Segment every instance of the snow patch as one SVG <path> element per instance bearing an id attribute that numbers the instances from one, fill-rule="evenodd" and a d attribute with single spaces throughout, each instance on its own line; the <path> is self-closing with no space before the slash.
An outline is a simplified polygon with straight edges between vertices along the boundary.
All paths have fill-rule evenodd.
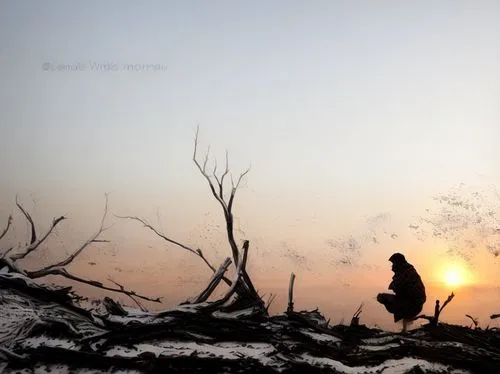
<path id="1" fill-rule="evenodd" d="M 194 354 L 198 357 L 203 358 L 216 357 L 234 360 L 240 359 L 242 357 L 257 359 L 264 364 L 268 364 L 272 361 L 266 356 L 275 351 L 274 347 L 270 344 L 264 343 L 253 343 L 249 344 L 233 343 L 228 342 L 224 343 L 208 344 L 192 342 L 184 342 L 172 341 L 170 342 L 159 342 L 155 344 L 137 344 L 132 348 L 128 348 L 120 346 L 113 347 L 106 352 L 106 356 L 137 357 L 144 353 L 152 353 L 157 357 L 163 355 L 163 356 L 176 357 L 189 356 Z"/>
<path id="2" fill-rule="evenodd" d="M 377 337 L 372 338 L 362 339 L 362 342 L 368 345 L 375 345 L 386 344 L 400 339 L 401 337 L 396 335 L 390 334 L 392 335 L 385 335 Z"/>
<path id="3" fill-rule="evenodd" d="M 80 345 L 79 345 L 72 341 L 65 339 L 54 338 L 50 338 L 45 336 L 40 336 L 38 337 L 32 337 L 25 339 L 21 342 L 19 344 L 24 347 L 29 348 L 37 348 L 41 346 L 52 347 L 58 347 L 67 349 L 71 350 L 80 349 Z"/>
<path id="4" fill-rule="evenodd" d="M 369 351 L 382 351 L 387 350 L 392 348 L 396 348 L 400 347 L 400 344 L 398 343 L 389 343 L 391 344 L 380 345 L 376 345 L 372 346 L 368 345 L 362 345 L 358 347 L 362 350 Z"/>
<path id="5" fill-rule="evenodd" d="M 341 342 L 341 339 L 327 334 L 318 333 L 305 330 L 301 329 L 302 330 L 298 330 L 303 334 L 306 335 L 316 340 L 317 341 L 325 342 L 327 341 L 337 343 L 337 342 Z"/>
<path id="6" fill-rule="evenodd" d="M 407 358 L 396 360 L 388 360 L 379 365 L 371 367 L 362 366 L 354 367 L 350 367 L 338 361 L 332 359 L 315 357 L 308 354 L 304 354 L 300 356 L 304 362 L 316 366 L 325 366 L 330 367 L 341 373 L 350 374 L 368 374 L 372 373 L 393 374 L 404 374 L 417 366 L 425 372 L 430 371 L 442 371 L 447 373 L 460 374 L 470 374 L 469 371 L 451 369 L 449 366 L 433 363 L 421 359 Z"/>

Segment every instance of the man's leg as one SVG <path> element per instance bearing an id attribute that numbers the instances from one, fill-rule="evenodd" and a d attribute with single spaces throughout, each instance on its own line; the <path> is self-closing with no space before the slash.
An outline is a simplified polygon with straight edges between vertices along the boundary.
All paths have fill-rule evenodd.
<path id="1" fill-rule="evenodd" d="M 405 317 L 403 320 L 403 326 L 402 333 L 403 333 L 407 332 L 408 322 L 408 321 Z"/>

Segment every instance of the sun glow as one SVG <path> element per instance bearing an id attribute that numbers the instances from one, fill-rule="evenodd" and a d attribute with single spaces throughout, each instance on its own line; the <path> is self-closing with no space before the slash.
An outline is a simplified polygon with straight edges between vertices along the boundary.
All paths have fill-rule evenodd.
<path id="1" fill-rule="evenodd" d="M 457 265 L 452 265 L 454 266 L 449 266 L 444 269 L 443 275 L 443 279 L 446 285 L 451 286 L 459 286 L 463 285 L 468 282 L 468 277 L 467 273 L 464 268 Z"/>

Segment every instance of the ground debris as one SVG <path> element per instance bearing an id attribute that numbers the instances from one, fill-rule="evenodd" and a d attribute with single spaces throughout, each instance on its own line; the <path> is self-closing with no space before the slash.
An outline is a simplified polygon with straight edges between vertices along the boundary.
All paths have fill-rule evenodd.
<path id="1" fill-rule="evenodd" d="M 26 369 L 35 368 L 37 373 L 161 373 L 165 372 L 206 373 L 298 373 L 304 371 L 311 373 L 491 373 L 500 372 L 500 332 L 495 329 L 482 330 L 444 324 L 433 326 L 427 325 L 404 334 L 387 332 L 362 325 L 330 325 L 318 310 L 293 312 L 272 316 L 253 314 L 251 307 L 239 312 L 228 313 L 187 304 L 158 313 L 148 312 L 127 308 L 117 314 L 96 314 L 72 304 L 61 289 L 37 284 L 19 274 L 13 275 L 6 272 L 0 274 L 0 338 L 2 345 L 0 352 L 0 367 L 4 373 L 21 372 Z"/>

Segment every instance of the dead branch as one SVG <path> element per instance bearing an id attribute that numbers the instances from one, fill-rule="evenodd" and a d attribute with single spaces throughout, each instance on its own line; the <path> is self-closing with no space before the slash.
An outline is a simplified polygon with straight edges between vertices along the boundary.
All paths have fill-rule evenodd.
<path id="1" fill-rule="evenodd" d="M 475 328 L 477 328 L 479 323 L 478 324 L 478 319 L 471 316 L 472 315 L 466 314 L 465 316 L 471 320 Z M 472 328 L 472 325 L 471 326 Z"/>
<path id="2" fill-rule="evenodd" d="M 410 321 L 414 321 L 420 319 L 424 319 L 430 322 L 431 322 L 435 319 L 434 318 L 433 316 L 421 315 L 419 315 L 415 317 Z"/>
<path id="3" fill-rule="evenodd" d="M 10 215 L 9 214 L 8 219 L 6 226 L 0 235 L 0 240 L 6 235 L 11 225 L 12 221 L 12 215 Z"/>
<path id="4" fill-rule="evenodd" d="M 97 239 L 104 231 L 110 227 L 104 227 L 104 223 L 108 212 L 108 196 L 106 193 L 105 198 L 105 205 L 104 212 L 103 216 L 101 220 L 100 226 L 96 233 L 89 239 L 80 246 L 75 252 L 65 259 L 55 264 L 51 265 L 39 270 L 39 273 L 43 274 L 43 272 L 56 268 L 60 268 L 68 265 L 89 245 L 93 243 L 97 243 L 110 242 L 106 240 Z"/>
<path id="5" fill-rule="evenodd" d="M 148 223 L 143 219 L 133 216 L 121 216 L 115 215 L 115 217 L 122 219 L 127 219 L 136 221 L 140 223 L 161 238 L 166 241 L 172 244 L 176 245 L 185 250 L 201 258 L 210 269 L 215 273 L 217 270 L 208 260 L 204 255 L 201 249 L 194 249 L 175 240 L 170 238 Z M 229 279 L 224 276 L 222 279 L 231 287 L 232 283 Z"/>
<path id="6" fill-rule="evenodd" d="M 454 297 L 455 296 L 453 292 L 448 296 L 448 297 L 441 307 L 440 308 L 440 303 L 439 298 L 437 301 L 436 299 L 435 307 L 434 316 L 432 317 L 424 315 L 420 315 L 416 317 L 415 317 L 411 320 L 414 321 L 418 319 L 425 319 L 429 321 L 432 326 L 437 326 L 437 325 L 439 321 L 439 317 L 442 311 L 446 306 L 447 304 L 451 302 Z"/>
<path id="7" fill-rule="evenodd" d="M 147 312 L 147 309 L 143 307 L 141 303 L 135 298 L 133 294 L 127 293 L 127 295 L 143 312 Z M 120 284 L 110 278 L 108 278 L 109 281 L 113 283 L 121 289 L 119 290 L 126 291 L 123 285 Z M 154 300 L 160 300 L 160 298 L 158 298 Z"/>
<path id="8" fill-rule="evenodd" d="M 353 316 L 351 320 L 350 326 L 359 326 L 359 324 L 360 314 L 362 313 L 362 309 L 364 305 L 362 302 L 356 311 L 353 315 Z"/>
<path id="9" fill-rule="evenodd" d="M 272 294 L 272 292 L 269 297 L 268 301 L 265 307 L 266 312 L 268 312 L 270 307 L 274 301 L 276 297 L 276 294 Z"/>
<path id="10" fill-rule="evenodd" d="M 18 200 L 18 196 L 16 194 L 16 205 L 22 213 L 30 225 L 31 231 L 31 236 L 30 243 L 18 253 L 11 256 L 12 260 L 15 261 L 25 258 L 28 254 L 35 250 L 44 242 L 54 229 L 61 221 L 65 219 L 64 215 L 58 218 L 54 218 L 51 226 L 45 234 L 41 238 L 37 240 L 36 228 L 33 220 L 31 216 Z"/>
<path id="11" fill-rule="evenodd" d="M 21 211 L 29 223 L 30 224 L 31 232 L 31 237 L 30 244 L 33 244 L 36 240 L 36 231 L 34 223 L 32 218 L 30 215 L 23 207 L 19 202 L 18 200 L 18 196 L 16 194 L 16 205 Z"/>
<path id="12" fill-rule="evenodd" d="M 45 241 L 55 228 L 62 220 L 67 218 L 63 216 L 53 219 L 51 226 L 45 234 L 38 240 L 36 240 L 36 233 L 34 230 L 32 233 L 32 237 L 35 236 L 35 241 L 33 241 L 25 248 L 21 252 L 13 254 L 11 257 L 14 261 L 25 258 L 29 254 L 35 250 Z"/>
<path id="13" fill-rule="evenodd" d="M 500 314 L 492 314 L 490 317 L 490 319 L 495 319 L 500 318 Z"/>
<path id="14" fill-rule="evenodd" d="M 293 291 L 295 278 L 295 274 L 292 272 L 290 276 L 289 286 L 288 299 L 288 304 L 287 311 L 288 313 L 293 312 L 294 307 L 293 298 Z"/>
<path id="15" fill-rule="evenodd" d="M 0 257 L 0 260 L 7 256 L 13 249 L 13 247 L 8 248 Z"/>
<path id="16" fill-rule="evenodd" d="M 228 257 L 214 274 L 209 282 L 208 286 L 196 297 L 192 303 L 197 304 L 195 303 L 200 303 L 204 302 L 209 298 L 220 282 L 231 263 L 231 259 Z"/>
<path id="17" fill-rule="evenodd" d="M 134 291 L 121 288 L 115 288 L 107 286 L 100 282 L 83 278 L 72 274 L 68 272 L 65 268 L 59 268 L 58 267 L 45 270 L 41 273 L 36 271 L 33 272 L 29 271 L 24 272 L 29 278 L 34 279 L 50 275 L 61 276 L 74 281 L 85 284 L 108 291 L 119 293 L 123 294 L 130 297 L 136 297 L 145 300 L 160 303 L 162 298 L 152 298 L 144 296 L 138 294 Z"/>
<path id="18" fill-rule="evenodd" d="M 439 315 L 446 306 L 449 302 L 451 302 L 454 297 L 455 296 L 453 292 L 448 296 L 448 298 L 447 299 L 442 306 L 439 311 Z"/>
<path id="19" fill-rule="evenodd" d="M 226 293 L 222 298 L 212 303 L 210 303 L 208 307 L 203 309 L 213 310 L 217 309 L 228 301 L 233 295 L 236 291 L 237 285 L 240 284 L 241 278 L 245 270 L 247 260 L 247 256 L 249 247 L 249 242 L 250 241 L 246 240 L 243 245 L 242 254 L 242 258 L 237 268 L 234 281 L 233 281 L 232 285 Z"/>

